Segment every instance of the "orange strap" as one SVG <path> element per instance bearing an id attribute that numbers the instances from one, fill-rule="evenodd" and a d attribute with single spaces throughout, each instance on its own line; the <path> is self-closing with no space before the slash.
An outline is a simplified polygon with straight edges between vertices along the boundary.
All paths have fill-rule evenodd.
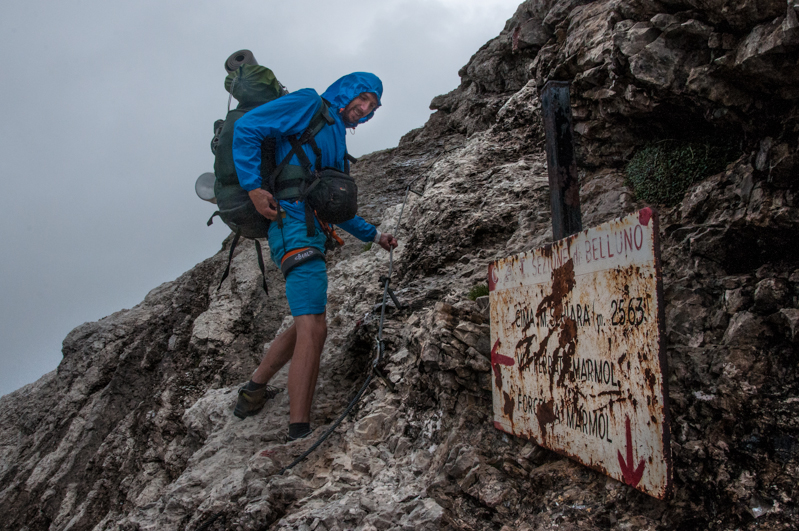
<path id="1" fill-rule="evenodd" d="M 343 246 L 344 244 L 344 242 L 339 236 L 336 232 L 335 230 L 331 230 L 331 236 L 335 239 L 338 244 L 338 245 Z"/>
<path id="2" fill-rule="evenodd" d="M 320 220 L 317 215 L 317 220 L 325 233 L 330 235 L 337 243 L 339 246 L 343 246 L 345 242 L 343 241 L 332 227 L 332 226 L 325 222 Z"/>

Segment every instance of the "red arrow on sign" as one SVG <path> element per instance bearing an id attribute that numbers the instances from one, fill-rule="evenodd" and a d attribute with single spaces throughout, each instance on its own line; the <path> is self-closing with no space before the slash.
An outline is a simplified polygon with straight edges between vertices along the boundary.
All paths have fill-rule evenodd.
<path id="1" fill-rule="evenodd" d="M 498 350 L 501 345 L 500 339 L 498 337 L 491 351 L 491 363 L 496 377 L 497 387 L 502 387 L 502 383 L 499 365 L 513 366 L 516 361 L 512 358 L 498 353 Z"/>
<path id="2" fill-rule="evenodd" d="M 500 340 L 498 338 L 492 349 L 491 354 L 491 363 L 494 365 L 498 364 L 508 366 L 513 366 L 515 362 L 514 358 L 504 355 L 498 353 L 498 350 L 501 344 Z"/>
<path id="3" fill-rule="evenodd" d="M 636 468 L 633 468 L 633 448 L 630 418 L 626 415 L 626 462 L 619 451 L 617 451 L 619 462 L 625 482 L 632 487 L 636 487 L 642 478 L 646 462 L 642 459 Z"/>

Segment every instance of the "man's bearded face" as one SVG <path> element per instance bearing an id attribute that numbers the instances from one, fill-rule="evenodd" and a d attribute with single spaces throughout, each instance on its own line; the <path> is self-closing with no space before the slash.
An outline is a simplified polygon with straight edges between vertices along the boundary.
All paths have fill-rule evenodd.
<path id="1" fill-rule="evenodd" d="M 341 112 L 342 117 L 346 123 L 357 124 L 363 118 L 375 110 L 378 106 L 378 101 L 376 95 L 370 92 L 363 92 L 354 98 Z"/>

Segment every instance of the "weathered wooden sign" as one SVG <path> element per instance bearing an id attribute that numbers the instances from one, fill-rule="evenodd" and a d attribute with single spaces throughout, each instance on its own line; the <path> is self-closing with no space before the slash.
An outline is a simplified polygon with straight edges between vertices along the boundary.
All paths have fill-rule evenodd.
<path id="1" fill-rule="evenodd" d="M 497 429 L 532 440 L 662 500 L 671 495 L 672 483 L 666 361 L 663 346 L 663 302 L 659 255 L 658 218 L 653 210 L 646 208 L 637 213 L 583 231 L 545 247 L 494 262 L 489 266 L 494 418 Z"/>

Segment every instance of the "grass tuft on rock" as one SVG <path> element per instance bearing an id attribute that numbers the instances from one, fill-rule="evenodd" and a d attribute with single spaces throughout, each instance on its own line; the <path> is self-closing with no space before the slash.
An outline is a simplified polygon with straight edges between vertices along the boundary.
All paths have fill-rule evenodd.
<path id="1" fill-rule="evenodd" d="M 489 293 L 488 285 L 484 284 L 478 284 L 471 288 L 467 296 L 471 300 L 473 301 L 482 296 L 487 296 Z"/>
<path id="2" fill-rule="evenodd" d="M 649 144 L 635 154 L 625 168 L 625 184 L 632 189 L 636 199 L 649 203 L 673 206 L 681 201 L 685 193 L 691 185 L 723 170 L 733 158 L 731 149 L 706 143 L 696 143 L 677 140 L 664 140 Z"/>

